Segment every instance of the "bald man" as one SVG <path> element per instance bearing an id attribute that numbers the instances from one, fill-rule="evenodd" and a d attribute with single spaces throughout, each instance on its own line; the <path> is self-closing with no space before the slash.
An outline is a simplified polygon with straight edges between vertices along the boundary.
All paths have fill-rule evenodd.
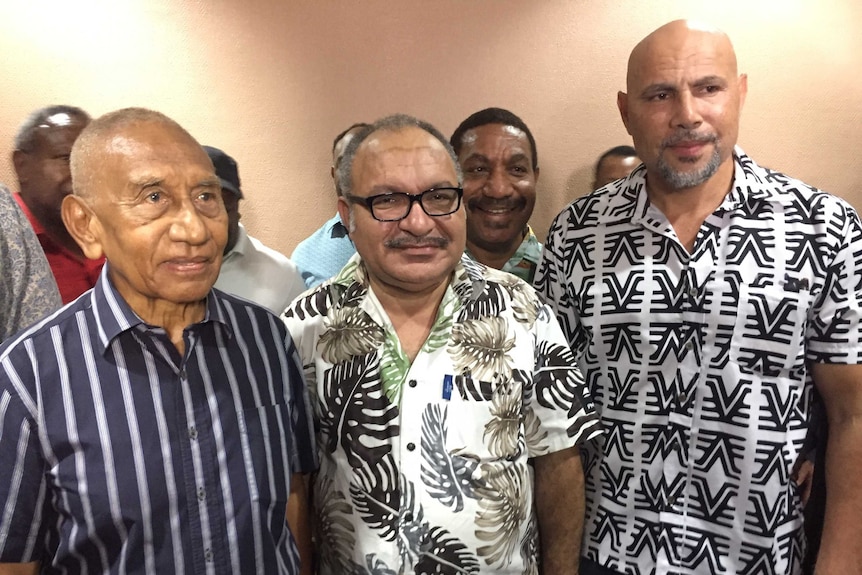
<path id="1" fill-rule="evenodd" d="M 628 64 L 627 91 L 618 94 L 618 109 L 643 164 L 618 185 L 602 188 L 568 206 L 553 222 L 535 284 L 554 307 L 600 409 L 604 439 L 585 445 L 586 507 L 581 574 L 747 573 L 798 574 L 804 548 L 799 488 L 791 476 L 805 436 L 814 388 L 823 396 L 830 424 L 826 468 L 828 503 L 818 573 L 860 573 L 862 445 L 862 290 L 862 228 L 858 215 L 846 202 L 786 176 L 760 167 L 736 145 L 740 116 L 747 90 L 747 77 L 738 73 L 735 52 L 725 33 L 690 22 L 674 21 L 654 31 L 634 48 Z"/>

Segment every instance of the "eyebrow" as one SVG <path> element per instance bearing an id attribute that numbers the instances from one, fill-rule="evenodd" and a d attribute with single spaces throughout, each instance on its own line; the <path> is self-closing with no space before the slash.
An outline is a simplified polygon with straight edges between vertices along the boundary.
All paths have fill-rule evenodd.
<path id="1" fill-rule="evenodd" d="M 372 187 L 370 191 L 369 197 L 375 195 L 390 193 L 408 193 L 395 186 L 389 185 L 380 185 Z M 441 180 L 423 189 L 420 193 L 432 189 L 454 187 L 458 186 L 449 181 Z"/>

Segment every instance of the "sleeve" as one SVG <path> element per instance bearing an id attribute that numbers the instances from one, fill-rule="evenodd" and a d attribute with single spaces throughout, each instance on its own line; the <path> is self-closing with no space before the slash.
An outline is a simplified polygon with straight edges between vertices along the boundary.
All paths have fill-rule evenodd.
<path id="1" fill-rule="evenodd" d="M 832 259 L 825 267 L 825 279 L 822 292 L 815 300 L 810 313 L 805 335 L 807 360 L 820 363 L 862 364 L 862 224 L 856 211 L 841 200 L 835 199 L 839 210 L 830 217 L 825 217 L 828 228 L 837 227 L 828 231 L 827 237 L 839 237 L 840 241 Z"/>
<path id="2" fill-rule="evenodd" d="M 527 429 L 527 442 L 531 458 L 580 444 L 601 433 L 599 418 L 582 374 L 559 326 L 549 306 L 541 305 L 534 325 L 535 361 L 532 390 L 525 393 Z"/>
<path id="3" fill-rule="evenodd" d="M 0 471 L 0 555 L 0 562 L 19 563 L 40 560 L 42 550 L 39 543 L 45 540 L 43 528 L 48 523 L 42 521 L 45 508 L 46 489 L 43 458 L 39 447 L 38 434 L 26 409 L 16 394 L 11 391 L 12 386 L 6 361 L 0 368 Z"/>
<path id="4" fill-rule="evenodd" d="M 570 208 L 560 213 L 551 225 L 534 280 L 534 287 L 556 316 L 560 327 L 576 356 L 580 355 L 586 344 L 584 331 L 578 316 L 576 303 L 568 290 L 571 267 L 569 250 L 567 246 L 575 240 L 566 236 L 570 226 L 568 214 Z"/>
<path id="5" fill-rule="evenodd" d="M 0 187 L 0 334 L 1 341 L 38 320 L 47 314 L 59 308 L 62 304 L 57 286 L 42 249 L 30 224 L 7 190 Z"/>
<path id="6" fill-rule="evenodd" d="M 289 367 L 290 403 L 291 422 L 293 431 L 293 446 L 291 450 L 291 473 L 310 473 L 318 468 L 318 459 L 313 426 L 313 415 L 310 404 L 308 390 L 303 374 L 302 363 L 291 337 L 288 333 L 285 339 Z"/>

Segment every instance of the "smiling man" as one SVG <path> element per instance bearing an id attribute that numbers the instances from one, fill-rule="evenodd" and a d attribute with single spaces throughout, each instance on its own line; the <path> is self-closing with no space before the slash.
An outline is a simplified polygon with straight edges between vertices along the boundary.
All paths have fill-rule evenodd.
<path id="1" fill-rule="evenodd" d="M 528 224 L 534 208 L 539 171 L 535 141 L 529 129 L 521 119 L 510 111 L 498 108 L 487 108 L 471 115 L 458 126 L 450 139 L 464 174 L 464 201 L 467 219 L 467 252 L 470 257 L 490 267 L 512 273 L 528 282 L 532 281 L 542 248 Z"/>
<path id="2" fill-rule="evenodd" d="M 62 215 L 70 232 L 88 257 L 107 257 L 96 287 L 52 316 L 9 340 L 0 350 L 0 466 L 5 475 L 0 484 L 0 573 L 70 572 L 107 573 L 299 573 L 299 558 L 293 532 L 305 552 L 310 548 L 299 473 L 310 471 L 314 464 L 310 420 L 300 368 L 291 339 L 278 318 L 261 307 L 211 289 L 217 277 L 227 234 L 227 218 L 214 168 L 201 146 L 177 123 L 154 111 L 132 108 L 110 113 L 92 122 L 74 143 L 71 165 L 75 194 L 64 199 Z"/>
<path id="3" fill-rule="evenodd" d="M 299 350 L 316 410 L 321 467 L 314 484 L 316 535 L 321 575 L 353 573 L 536 573 L 542 567 L 545 573 L 564 575 L 577 572 L 577 546 L 583 514 L 582 471 L 576 445 L 598 432 L 595 413 L 557 322 L 526 282 L 478 263 L 463 255 L 466 231 L 459 168 L 454 152 L 436 128 L 409 116 L 387 116 L 361 132 L 348 145 L 337 174 L 343 194 L 337 205 L 358 252 L 336 276 L 294 302 L 285 319 Z"/>
<path id="4" fill-rule="evenodd" d="M 709 26 L 681 20 L 661 26 L 635 46 L 628 61 L 627 90 L 618 94 L 618 108 L 642 164 L 624 179 L 573 202 L 553 222 L 535 283 L 556 312 L 597 402 L 606 434 L 585 448 L 587 506 L 581 575 L 753 573 L 799 575 L 804 547 L 801 492 L 793 477 L 809 424 L 815 387 L 824 400 L 828 422 L 826 517 L 817 574 L 860 573 L 862 529 L 862 273 L 862 223 L 850 204 L 785 175 L 759 166 L 736 145 L 747 86 L 728 35 Z"/>

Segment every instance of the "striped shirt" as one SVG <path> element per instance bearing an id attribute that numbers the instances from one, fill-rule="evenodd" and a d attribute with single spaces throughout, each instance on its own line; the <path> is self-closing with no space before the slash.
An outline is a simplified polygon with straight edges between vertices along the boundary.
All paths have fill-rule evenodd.
<path id="1" fill-rule="evenodd" d="M 264 309 L 213 289 L 207 299 L 205 319 L 184 329 L 185 352 L 182 358 L 162 328 L 147 325 L 133 312 L 109 282 L 106 266 L 95 288 L 51 316 L 0 346 L 0 558 L 0 562 L 42 561 L 42 573 L 178 573 L 198 574 L 297 573 L 298 555 L 284 518 L 292 473 L 311 471 L 316 463 L 311 441 L 311 417 L 296 350 L 281 321 Z"/>

